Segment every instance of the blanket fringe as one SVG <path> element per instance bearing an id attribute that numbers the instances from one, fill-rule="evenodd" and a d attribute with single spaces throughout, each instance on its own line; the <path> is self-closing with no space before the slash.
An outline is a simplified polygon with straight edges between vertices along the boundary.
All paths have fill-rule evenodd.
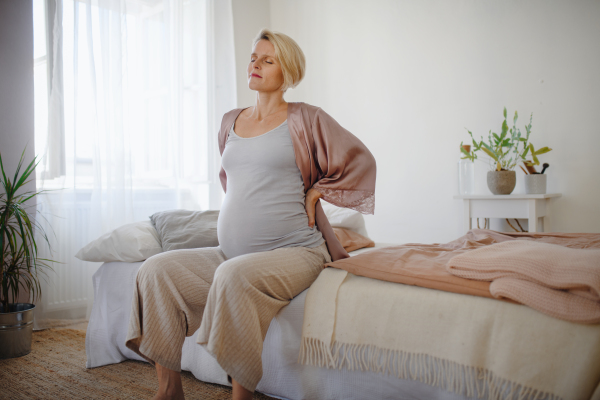
<path id="1" fill-rule="evenodd" d="M 302 338 L 298 362 L 302 364 L 335 369 L 340 369 L 344 368 L 351 371 L 370 371 L 392 376 L 402 379 L 414 380 L 458 394 L 488 400 L 564 400 L 555 394 L 527 387 L 496 375 L 488 369 L 463 365 L 458 363 L 424 354 L 387 349 L 368 344 L 352 344 L 335 341 L 330 346 L 318 339 L 306 337 Z"/>

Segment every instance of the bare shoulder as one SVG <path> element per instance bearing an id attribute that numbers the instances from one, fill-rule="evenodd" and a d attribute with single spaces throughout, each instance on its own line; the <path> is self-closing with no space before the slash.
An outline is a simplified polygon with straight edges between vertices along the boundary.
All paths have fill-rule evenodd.
<path id="1" fill-rule="evenodd" d="M 240 108 L 234 108 L 224 114 L 222 118 L 222 122 L 225 123 L 235 118 L 239 115 L 240 115 Z"/>
<path id="2" fill-rule="evenodd" d="M 254 107 L 252 106 L 249 107 L 241 109 L 243 110 L 239 113 L 240 117 L 246 118 L 251 115 L 254 109 Z"/>

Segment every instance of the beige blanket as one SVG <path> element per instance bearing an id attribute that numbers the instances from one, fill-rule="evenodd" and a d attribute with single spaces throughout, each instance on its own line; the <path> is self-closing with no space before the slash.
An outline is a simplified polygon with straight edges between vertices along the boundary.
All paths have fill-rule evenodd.
<path id="1" fill-rule="evenodd" d="M 600 249 L 591 248 L 583 249 L 570 248 L 554 244 L 531 241 L 515 240 L 487 246 L 453 257 L 446 266 L 446 270 L 456 276 L 469 279 L 492 282 L 489 289 L 493 296 L 499 298 L 509 298 L 551 316 L 574 322 L 585 323 L 600 323 Z"/>
<path id="2" fill-rule="evenodd" d="M 336 268 L 325 268 L 310 288 L 306 298 L 299 362 L 322 367 L 375 372 L 418 381 L 465 396 L 492 399 L 600 399 L 600 325 L 583 325 L 550 317 L 526 306 L 478 296 L 472 296 L 361 277 Z"/>

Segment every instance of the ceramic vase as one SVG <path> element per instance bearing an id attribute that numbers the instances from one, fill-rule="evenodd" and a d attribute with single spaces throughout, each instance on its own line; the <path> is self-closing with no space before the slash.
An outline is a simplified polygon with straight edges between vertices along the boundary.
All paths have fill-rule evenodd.
<path id="1" fill-rule="evenodd" d="M 526 194 L 545 194 L 546 192 L 547 179 L 547 175 L 543 174 L 529 174 L 525 176 L 525 190 Z"/>
<path id="2" fill-rule="evenodd" d="M 488 171 L 487 176 L 487 184 L 489 189 L 493 194 L 498 195 L 504 195 L 511 194 L 515 187 L 516 183 L 516 175 L 515 171 Z"/>

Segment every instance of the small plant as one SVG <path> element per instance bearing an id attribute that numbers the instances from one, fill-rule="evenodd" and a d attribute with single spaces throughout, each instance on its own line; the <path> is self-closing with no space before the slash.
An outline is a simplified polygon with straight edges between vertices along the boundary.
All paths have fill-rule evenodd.
<path id="1" fill-rule="evenodd" d="M 462 141 L 460 148 L 463 155 L 462 159 L 469 159 L 473 161 L 478 158 L 476 152 L 481 150 L 494 160 L 495 162 L 492 170 L 501 171 L 514 170 L 521 160 L 527 164 L 530 161 L 525 161 L 529 153 L 533 159 L 533 164 L 540 165 L 537 156 L 551 151 L 549 147 L 544 147 L 536 151 L 533 146 L 529 141 L 531 130 L 532 115 L 531 113 L 529 124 L 525 126 L 526 134 L 524 137 L 516 125 L 518 114 L 515 110 L 512 128 L 509 129 L 507 122 L 507 111 L 505 107 L 503 112 L 504 120 L 502 124 L 500 135 L 490 130 L 488 134 L 488 142 L 483 142 L 483 135 L 478 143 L 474 138 L 471 131 L 467 130 L 472 139 L 473 147 L 471 153 L 464 150 Z M 522 148 L 519 151 L 520 143 Z"/>
<path id="2" fill-rule="evenodd" d="M 38 278 L 38 265 L 52 269 L 46 262 L 57 262 L 52 260 L 37 257 L 37 246 L 34 236 L 34 227 L 38 228 L 50 247 L 50 244 L 43 228 L 31 220 L 24 207 L 25 202 L 43 191 L 31 194 L 31 190 L 17 196 L 16 192 L 25 184 L 27 179 L 36 167 L 35 158 L 19 176 L 25 150 L 24 149 L 12 182 L 6 175 L 0 154 L 0 169 L 2 174 L 0 181 L 4 189 L 4 193 L 0 195 L 0 303 L 3 307 L 3 312 L 9 312 L 9 293 L 12 294 L 13 302 L 16 302 L 20 291 L 20 287 L 32 292 L 34 302 L 37 295 L 41 297 L 41 290 Z"/>
<path id="3" fill-rule="evenodd" d="M 523 162 L 527 167 L 531 167 L 535 165 L 540 165 L 539 158 L 538 160 L 537 156 L 548 152 L 553 150 L 547 147 L 543 147 L 537 150 L 535 150 L 533 144 L 529 142 L 529 146 L 528 149 L 532 159 L 533 159 L 533 162 L 529 160 Z M 524 159 L 526 154 L 524 154 L 523 159 Z"/>

